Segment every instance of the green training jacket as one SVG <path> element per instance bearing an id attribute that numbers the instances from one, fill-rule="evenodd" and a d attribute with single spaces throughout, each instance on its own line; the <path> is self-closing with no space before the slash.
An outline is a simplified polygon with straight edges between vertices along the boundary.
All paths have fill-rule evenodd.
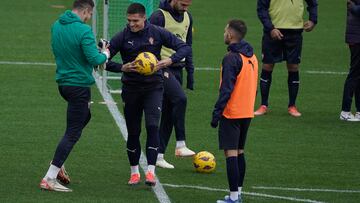
<path id="1" fill-rule="evenodd" d="M 56 72 L 56 81 L 59 86 L 77 86 L 88 87 L 92 85 L 95 81 L 92 75 L 92 70 L 95 65 L 103 64 L 107 59 L 105 54 L 99 53 L 91 27 L 83 22 L 78 15 L 69 10 L 67 10 L 53 25 L 51 29 L 51 44 L 57 67 Z"/>

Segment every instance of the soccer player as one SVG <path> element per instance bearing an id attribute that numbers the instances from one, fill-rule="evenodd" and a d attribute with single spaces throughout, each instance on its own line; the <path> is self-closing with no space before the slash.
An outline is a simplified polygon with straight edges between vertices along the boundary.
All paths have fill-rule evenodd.
<path id="1" fill-rule="evenodd" d="M 72 11 L 68 10 L 54 23 L 51 29 L 51 44 L 57 67 L 56 72 L 56 80 L 60 94 L 68 103 L 67 110 L 67 122 L 65 134 L 57 147 L 51 164 L 44 178 L 41 180 L 40 187 L 42 189 L 63 192 L 71 192 L 72 190 L 60 184 L 56 179 L 57 175 L 63 182 L 69 183 L 69 179 L 65 172 L 63 165 L 69 154 L 76 143 L 79 139 L 84 128 L 90 120 L 91 116 L 90 109 L 91 92 L 90 87 L 95 82 L 92 73 L 94 66 L 105 63 L 109 55 L 109 50 L 104 46 L 101 53 L 98 51 L 93 33 L 89 25 L 85 23 L 91 18 L 94 6 L 93 0 L 74 0 Z"/>
<path id="2" fill-rule="evenodd" d="M 161 117 L 160 130 L 160 144 L 158 157 L 156 165 L 163 168 L 174 168 L 174 166 L 165 160 L 164 155 L 174 126 L 175 130 L 176 140 L 176 146 L 175 155 L 182 157 L 192 156 L 196 153 L 186 147 L 185 139 L 185 117 L 187 101 L 187 98 L 183 89 L 182 90 L 183 74 L 183 68 L 185 67 L 187 74 L 187 88 L 193 91 L 193 86 L 194 80 L 193 76 L 194 68 L 191 53 L 179 62 L 171 65 L 163 70 L 164 80 L 164 94 L 163 109 Z M 192 18 L 188 10 L 193 0 L 166 0 L 161 2 L 158 10 L 152 14 L 149 21 L 153 24 L 163 27 L 174 34 L 180 39 L 185 42 L 190 46 L 192 45 Z M 161 58 L 166 58 L 172 55 L 175 51 L 164 46 L 161 52 Z"/>
<path id="3" fill-rule="evenodd" d="M 211 125 L 214 129 L 219 125 L 219 148 L 223 150 L 226 158 L 226 162 L 228 181 L 230 192 L 230 196 L 225 196 L 224 200 L 218 200 L 217 203 L 232 203 L 241 202 L 241 191 L 245 174 L 245 163 L 244 146 L 248 130 L 251 120 L 254 116 L 254 106 L 256 95 L 258 72 L 258 62 L 256 56 L 254 55 L 252 46 L 244 40 L 247 30 L 245 23 L 241 20 L 235 19 L 229 21 L 225 28 L 224 37 L 224 41 L 228 46 L 228 53 L 223 57 L 220 78 L 220 86 L 219 95 L 213 111 Z"/>
<path id="4" fill-rule="evenodd" d="M 127 17 L 128 23 L 126 27 L 112 38 L 110 42 L 110 59 L 119 52 L 122 58 L 123 64 L 116 63 L 110 60 L 107 64 L 106 70 L 117 72 L 123 72 L 122 81 L 122 98 L 124 102 L 124 114 L 128 131 L 127 152 L 131 168 L 131 176 L 128 184 L 132 185 L 140 183 L 140 175 L 138 167 L 141 150 L 139 138 L 140 137 L 142 116 L 143 112 L 145 113 L 145 125 L 147 133 L 146 148 L 146 154 L 148 166 L 145 183 L 149 185 L 156 185 L 155 174 L 155 166 L 158 152 L 159 142 L 159 125 L 163 94 L 163 76 L 161 70 L 149 76 L 142 75 L 136 72 L 134 61 L 137 55 L 142 52 L 152 52 L 159 60 L 162 45 L 177 51 L 167 58 L 163 58 L 158 63 L 158 69 L 163 68 L 172 64 L 179 62 L 191 52 L 191 48 L 185 43 L 168 31 L 158 26 L 150 24 L 146 19 L 145 10 L 144 6 L 138 3 L 131 3 L 127 10 Z"/>
<path id="5" fill-rule="evenodd" d="M 255 112 L 255 116 L 263 115 L 268 112 L 268 100 L 272 78 L 272 72 L 276 63 L 283 61 L 287 61 L 288 79 L 288 91 L 289 95 L 288 112 L 291 116 L 297 117 L 301 116 L 301 114 L 296 107 L 295 103 L 299 87 L 299 66 L 301 57 L 302 41 L 302 31 L 311 32 L 317 22 L 317 0 L 305 0 L 308 6 L 307 9 L 309 13 L 309 20 L 303 23 L 303 8 L 304 10 L 303 0 L 258 0 L 257 5 L 257 13 L 259 18 L 263 25 L 262 54 L 263 55 L 262 62 L 263 62 L 260 80 L 261 98 L 261 105 Z"/>
<path id="6" fill-rule="evenodd" d="M 342 110 L 340 114 L 340 119 L 347 121 L 360 121 L 360 0 L 348 0 L 347 3 L 348 7 L 347 12 L 347 22 L 345 39 L 346 43 L 348 43 L 351 55 L 350 68 L 349 72 L 344 85 L 342 104 Z M 356 112 L 354 116 L 350 111 L 351 109 L 352 98 L 355 92 L 355 100 Z"/>

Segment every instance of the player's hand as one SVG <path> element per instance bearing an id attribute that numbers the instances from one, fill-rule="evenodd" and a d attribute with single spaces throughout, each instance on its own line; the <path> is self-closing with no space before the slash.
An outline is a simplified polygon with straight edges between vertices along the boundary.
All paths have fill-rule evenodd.
<path id="1" fill-rule="evenodd" d="M 106 50 L 106 48 L 107 50 L 110 44 L 110 42 L 108 40 L 104 39 L 100 39 L 98 45 L 102 52 Z"/>
<path id="2" fill-rule="evenodd" d="M 308 20 L 310 21 L 306 21 L 304 24 L 304 29 L 307 33 L 308 32 L 312 31 L 315 26 L 315 25 L 312 21 Z"/>
<path id="3" fill-rule="evenodd" d="M 156 66 L 156 71 L 160 69 L 168 66 L 172 64 L 173 63 L 171 58 L 165 58 L 165 59 L 158 61 L 157 65 Z"/>
<path id="4" fill-rule="evenodd" d="M 130 62 L 125 64 L 124 63 L 121 69 L 122 72 L 138 72 L 138 70 L 136 68 L 135 61 L 132 62 Z"/>
<path id="5" fill-rule="evenodd" d="M 272 30 L 271 29 L 271 34 L 270 32 L 272 39 L 277 40 L 281 40 L 283 39 L 283 35 L 279 29 L 275 28 Z"/>
<path id="6" fill-rule="evenodd" d="M 212 128 L 217 128 L 219 120 L 218 122 L 218 119 L 212 118 L 212 120 L 210 124 Z"/>
<path id="7" fill-rule="evenodd" d="M 107 59 L 109 59 L 110 55 L 110 51 L 107 46 L 103 51 L 102 49 L 102 53 L 106 55 Z"/>
<path id="8" fill-rule="evenodd" d="M 186 84 L 187 89 L 192 90 L 194 90 L 194 78 L 193 73 L 188 73 L 187 76 L 187 86 Z"/>

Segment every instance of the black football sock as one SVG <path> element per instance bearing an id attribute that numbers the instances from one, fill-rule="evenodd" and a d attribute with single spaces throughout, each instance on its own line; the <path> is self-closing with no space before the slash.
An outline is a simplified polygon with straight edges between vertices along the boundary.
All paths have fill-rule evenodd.
<path id="1" fill-rule="evenodd" d="M 288 72 L 288 83 L 289 101 L 289 107 L 295 105 L 296 98 L 298 93 L 299 85 L 299 72 L 297 71 L 295 72 Z"/>
<path id="2" fill-rule="evenodd" d="M 246 166 L 245 157 L 244 153 L 240 154 L 239 154 L 237 158 L 239 171 L 239 178 L 238 187 L 242 187 L 243 185 L 244 178 L 245 176 Z"/>
<path id="3" fill-rule="evenodd" d="M 230 192 L 236 192 L 238 191 L 238 187 L 239 173 L 237 157 L 235 156 L 231 156 L 233 157 L 228 157 L 226 158 L 227 174 L 228 181 Z"/>
<path id="4" fill-rule="evenodd" d="M 270 71 L 262 70 L 261 75 L 260 81 L 261 99 L 261 104 L 264 105 L 268 106 L 268 102 L 269 94 L 272 78 L 272 71 Z"/>

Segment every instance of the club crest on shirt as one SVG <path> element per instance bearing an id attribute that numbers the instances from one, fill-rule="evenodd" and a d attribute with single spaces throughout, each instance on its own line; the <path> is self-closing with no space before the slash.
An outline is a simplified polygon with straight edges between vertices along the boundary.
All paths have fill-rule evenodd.
<path id="1" fill-rule="evenodd" d="M 154 38 L 150 37 L 149 40 L 149 42 L 152 46 L 154 43 Z"/>

